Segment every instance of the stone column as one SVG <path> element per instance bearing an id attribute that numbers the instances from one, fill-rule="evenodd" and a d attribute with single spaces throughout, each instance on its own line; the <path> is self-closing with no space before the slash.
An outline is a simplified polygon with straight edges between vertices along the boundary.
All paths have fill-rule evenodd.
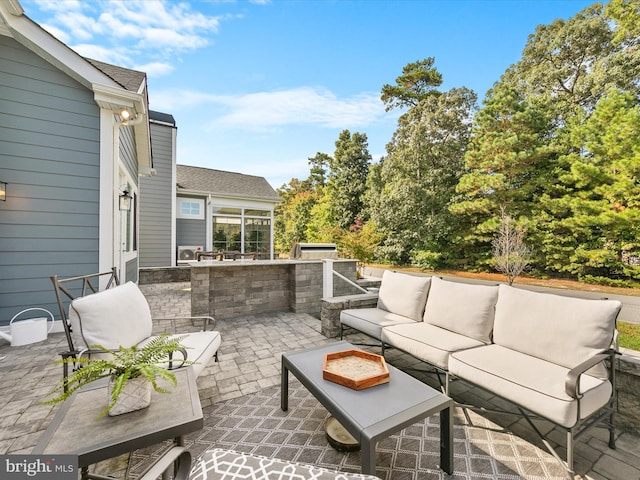
<path id="1" fill-rule="evenodd" d="M 192 316 L 212 315 L 209 308 L 210 288 L 210 268 L 191 268 L 191 312 Z"/>

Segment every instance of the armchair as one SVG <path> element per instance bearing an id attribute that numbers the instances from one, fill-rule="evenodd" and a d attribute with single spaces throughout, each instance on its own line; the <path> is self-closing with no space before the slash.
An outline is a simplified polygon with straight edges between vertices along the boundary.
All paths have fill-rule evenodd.
<path id="1" fill-rule="evenodd" d="M 104 355 L 104 353 L 90 349 L 94 345 L 99 344 L 108 349 L 117 349 L 121 346 L 143 345 L 152 339 L 152 318 L 148 303 L 137 285 L 130 281 L 120 286 L 117 270 L 114 266 L 111 271 L 62 279 L 57 276 L 51 276 L 69 350 L 60 353 L 63 358 L 77 358 L 83 355 L 90 356 Z M 171 358 L 167 359 L 167 368 L 179 368 L 184 362 L 186 355 L 193 364 L 194 373 L 198 376 L 212 357 L 216 359 L 221 340 L 220 332 L 206 328 L 215 328 L 215 320 L 207 315 L 201 317 L 177 317 L 191 319 L 193 325 L 196 320 L 202 320 L 202 331 L 178 334 L 183 337 L 182 344 L 187 348 L 186 352 L 178 352 L 181 358 L 176 362 Z M 63 376 L 68 376 L 68 363 L 63 363 Z M 78 367 L 77 363 L 72 363 L 74 371 Z M 105 287 L 100 291 L 100 283 Z"/>

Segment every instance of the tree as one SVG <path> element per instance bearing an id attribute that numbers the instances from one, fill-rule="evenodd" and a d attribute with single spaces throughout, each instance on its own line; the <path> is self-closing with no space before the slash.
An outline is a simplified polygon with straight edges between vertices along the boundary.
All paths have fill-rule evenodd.
<path id="1" fill-rule="evenodd" d="M 640 268 L 628 259 L 640 257 L 640 175 L 640 108 L 637 98 L 632 94 L 612 89 L 597 105 L 592 115 L 584 123 L 573 128 L 571 137 L 575 148 L 561 159 L 570 167 L 558 177 L 562 187 L 541 198 L 539 218 L 544 220 L 538 232 L 537 241 L 544 255 L 546 269 L 584 278 L 598 277 L 613 279 L 640 278 Z"/>
<path id="2" fill-rule="evenodd" d="M 319 200 L 320 194 L 309 189 L 309 183 L 294 178 L 287 184 L 280 187 L 277 191 L 281 198 L 281 202 L 276 208 L 274 214 L 274 247 L 276 251 L 283 253 L 288 253 L 295 242 L 307 240 L 305 236 L 308 223 L 311 221 L 311 213 L 314 206 Z"/>
<path id="3" fill-rule="evenodd" d="M 385 105 L 386 112 L 396 108 L 401 108 L 417 106 L 420 101 L 431 95 L 436 95 L 440 92 L 435 89 L 442 84 L 442 76 L 434 66 L 435 58 L 429 57 L 426 59 L 407 64 L 403 69 L 402 75 L 396 78 L 396 85 L 385 84 L 382 88 L 381 100 Z"/>
<path id="4" fill-rule="evenodd" d="M 308 178 L 309 187 L 313 190 L 317 191 L 325 186 L 326 182 L 327 169 L 332 160 L 330 156 L 324 153 L 317 152 L 315 156 L 308 158 L 308 163 L 310 166 L 310 174 Z"/>
<path id="5" fill-rule="evenodd" d="M 349 130 L 343 130 L 335 144 L 336 148 L 333 159 L 329 159 L 329 165 L 330 169 L 328 177 L 326 193 L 329 197 L 334 221 L 342 228 L 348 228 L 358 216 L 363 216 L 364 204 L 364 194 L 366 187 L 366 182 L 371 156 L 368 150 L 367 135 L 356 132 L 351 134 Z"/>
<path id="6" fill-rule="evenodd" d="M 460 216 L 463 228 L 460 232 L 459 242 L 462 254 L 476 262 L 490 261 L 490 244 L 497 229 L 500 210 L 506 206 L 515 217 L 530 217 L 537 200 L 554 180 L 553 149 L 549 147 L 547 134 L 551 129 L 550 123 L 544 112 L 528 103 L 518 91 L 507 83 L 497 83 L 489 93 L 484 106 L 475 116 L 471 138 L 465 155 L 464 172 L 456 188 L 460 195 L 451 207 L 453 213 Z"/>
<path id="7" fill-rule="evenodd" d="M 469 135 L 471 115 L 475 107 L 476 97 L 472 91 L 462 88 L 427 97 L 403 115 L 391 142 L 387 146 L 387 155 L 381 167 L 380 175 L 382 187 L 378 201 L 371 209 L 372 218 L 385 238 L 381 251 L 388 261 L 400 263 L 411 261 L 412 252 L 447 250 L 451 231 L 454 226 L 452 216 L 448 211 L 462 168 L 462 162 Z"/>
<path id="8" fill-rule="evenodd" d="M 512 285 L 514 281 L 526 268 L 529 264 L 531 259 L 531 251 L 524 242 L 525 232 L 524 228 L 517 226 L 511 216 L 506 213 L 503 207 L 500 213 L 500 223 L 497 234 L 494 238 L 492 243 L 493 263 L 494 267 L 500 272 L 506 275 L 509 285 Z"/>
<path id="9" fill-rule="evenodd" d="M 640 1 L 636 0 L 611 0 L 606 5 L 605 10 L 608 17 L 614 20 L 617 24 L 615 31 L 614 41 L 620 43 L 628 42 L 632 45 L 637 45 L 640 40 Z"/>

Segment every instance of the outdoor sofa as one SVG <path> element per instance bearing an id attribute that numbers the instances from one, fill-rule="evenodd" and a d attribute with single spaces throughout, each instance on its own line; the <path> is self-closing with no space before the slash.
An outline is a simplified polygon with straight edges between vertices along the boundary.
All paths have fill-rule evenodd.
<path id="1" fill-rule="evenodd" d="M 614 358 L 617 352 L 616 319 L 621 308 L 621 302 L 609 300 L 591 300 L 530 291 L 506 285 L 478 285 L 444 280 L 438 277 L 419 276 L 390 271 L 384 271 L 376 307 L 344 310 L 340 313 L 341 339 L 348 329 L 354 329 L 378 340 L 384 353 L 388 347 L 396 348 L 430 365 L 444 375 L 443 390 L 448 395 L 450 381 L 455 378 L 469 382 L 514 403 L 540 436 L 553 455 L 562 460 L 531 421 L 523 408 L 562 427 L 567 431 L 566 470 L 573 473 L 573 441 L 587 428 L 608 418 L 610 448 L 615 448 L 613 414 L 616 402 Z"/>

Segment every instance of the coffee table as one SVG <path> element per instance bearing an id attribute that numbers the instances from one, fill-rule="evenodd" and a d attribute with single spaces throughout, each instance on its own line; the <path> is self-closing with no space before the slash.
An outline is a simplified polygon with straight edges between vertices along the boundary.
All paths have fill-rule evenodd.
<path id="1" fill-rule="evenodd" d="M 153 391 L 151 403 L 148 408 L 112 417 L 106 416 L 96 419 L 107 404 L 107 385 L 97 385 L 79 390 L 63 403 L 45 432 L 40 438 L 32 454 L 70 454 L 78 456 L 78 466 L 82 471 L 82 479 L 105 478 L 88 472 L 88 466 L 142 448 L 160 443 L 168 439 L 174 439 L 175 446 L 184 446 L 183 435 L 203 428 L 204 421 L 194 373 L 191 366 L 174 370 L 178 385 L 169 393 L 164 394 Z M 187 461 L 185 456 L 177 461 Z"/>
<path id="2" fill-rule="evenodd" d="M 375 474 L 376 466 L 376 445 L 379 440 L 436 413 L 440 413 L 440 466 L 446 473 L 451 474 L 453 469 L 453 400 L 436 390 L 392 366 L 388 365 L 390 382 L 361 390 L 355 390 L 323 379 L 322 371 L 324 354 L 357 348 L 347 342 L 342 341 L 333 344 L 282 354 L 281 407 L 284 412 L 288 409 L 288 373 L 291 372 L 361 445 L 362 474 Z"/>

